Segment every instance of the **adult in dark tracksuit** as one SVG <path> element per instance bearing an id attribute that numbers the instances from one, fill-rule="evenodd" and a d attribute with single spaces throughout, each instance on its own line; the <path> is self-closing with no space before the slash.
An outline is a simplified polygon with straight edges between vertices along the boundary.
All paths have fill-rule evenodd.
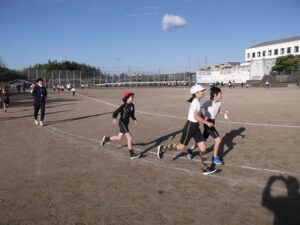
<path id="1" fill-rule="evenodd" d="M 137 125 L 137 121 L 135 117 L 135 108 L 133 102 L 134 93 L 126 91 L 124 94 L 123 99 L 122 99 L 124 103 L 113 113 L 113 123 L 114 125 L 118 124 L 116 119 L 120 113 L 120 118 L 118 123 L 119 127 L 119 134 L 115 136 L 111 136 L 109 137 L 105 136 L 102 138 L 101 145 L 102 147 L 106 142 L 111 141 L 121 141 L 122 137 L 125 135 L 127 139 L 128 148 L 130 157 L 132 159 L 138 158 L 141 156 L 139 155 L 134 153 L 133 149 L 132 148 L 132 137 L 131 135 L 128 127 L 130 118 L 132 119 L 135 125 Z"/>
<path id="2" fill-rule="evenodd" d="M 47 91 L 46 87 L 44 86 L 44 82 L 42 78 L 38 78 L 36 82 L 38 82 L 32 91 L 32 95 L 34 98 L 34 114 L 35 124 L 38 125 L 43 126 L 43 124 L 45 113 L 45 107 L 46 103 Z M 38 115 L 39 109 L 41 113 L 40 120 L 39 122 L 38 120 Z"/>

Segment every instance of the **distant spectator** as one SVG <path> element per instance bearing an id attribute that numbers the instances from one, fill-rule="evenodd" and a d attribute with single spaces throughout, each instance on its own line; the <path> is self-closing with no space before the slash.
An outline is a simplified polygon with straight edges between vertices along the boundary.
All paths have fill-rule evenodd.
<path id="1" fill-rule="evenodd" d="M 35 124 L 38 125 L 43 126 L 43 124 L 45 113 L 45 107 L 46 103 L 47 91 L 46 87 L 44 86 L 44 82 L 42 78 L 38 78 L 37 80 L 37 84 L 34 88 L 32 92 L 32 96 L 34 97 L 34 114 Z M 40 121 L 38 121 L 38 113 L 40 109 L 41 113 Z"/>
<path id="2" fill-rule="evenodd" d="M 76 91 L 75 87 L 72 87 L 71 91 L 73 95 L 74 97 L 75 95 L 75 91 Z"/>
<path id="3" fill-rule="evenodd" d="M 9 97 L 9 93 L 7 88 L 3 88 L 2 91 L 3 106 L 4 112 L 7 112 L 7 109 L 10 101 Z"/>
<path id="4" fill-rule="evenodd" d="M 18 94 L 19 92 L 20 94 L 21 85 L 18 83 L 16 87 L 17 87 Z"/>

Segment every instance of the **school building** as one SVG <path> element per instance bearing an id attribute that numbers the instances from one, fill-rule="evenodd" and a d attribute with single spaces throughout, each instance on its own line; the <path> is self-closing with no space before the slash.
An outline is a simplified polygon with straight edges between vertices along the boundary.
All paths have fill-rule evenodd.
<path id="1" fill-rule="evenodd" d="M 250 47 L 245 50 L 245 63 L 230 63 L 230 62 L 223 64 L 211 66 L 203 69 L 199 69 L 196 73 L 196 78 L 198 83 L 206 83 L 221 82 L 227 83 L 229 80 L 238 83 L 245 82 L 248 80 L 261 80 L 264 75 L 269 75 L 271 71 L 273 64 L 275 66 L 276 58 L 280 56 L 285 56 L 291 54 L 296 55 L 300 55 L 300 36 L 270 41 L 257 44 Z"/>

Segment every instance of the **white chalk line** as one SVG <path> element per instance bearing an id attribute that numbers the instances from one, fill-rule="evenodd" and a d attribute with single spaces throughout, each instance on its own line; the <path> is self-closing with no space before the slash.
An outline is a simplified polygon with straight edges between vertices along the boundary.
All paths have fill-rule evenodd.
<path id="1" fill-rule="evenodd" d="M 263 168 L 252 167 L 241 165 L 234 165 L 226 163 L 226 164 L 222 165 L 225 166 L 242 169 L 253 170 L 264 172 L 276 173 L 281 174 L 294 175 L 298 175 L 298 174 L 294 172 L 271 169 L 267 169 Z M 102 141 L 94 139 L 85 137 L 80 135 L 75 134 L 65 131 L 55 128 L 49 125 L 45 127 L 48 128 L 60 133 L 82 139 L 99 143 Z M 185 157 L 181 157 L 177 159 L 180 159 L 187 160 L 201 163 L 201 160 L 196 159 L 190 160 Z M 176 156 L 165 153 L 164 156 L 166 156 L 170 158 L 172 158 L 176 157 Z M 134 148 L 139 152 L 143 152 L 145 150 L 138 148 Z M 117 145 L 110 143 L 106 143 L 109 145 L 113 145 L 117 147 L 121 147 L 121 145 Z M 155 155 L 158 153 L 150 151 L 149 151 L 146 153 L 155 154 Z M 187 170 L 182 168 L 178 170 Z M 190 173 L 195 173 L 192 171 L 190 171 Z"/>
<path id="2" fill-rule="evenodd" d="M 259 123 L 241 122 L 217 120 L 221 123 L 236 124 L 247 125 L 254 126 L 258 126 L 273 127 L 292 128 L 300 128 L 300 125 L 294 125 L 276 124 L 269 124 Z M 162 117 L 173 118 L 179 119 L 186 120 L 186 118 L 177 116 L 163 114 L 153 113 L 144 111 L 140 111 L 136 110 L 136 112 L 143 114 L 151 115 L 156 116 Z M 102 100 L 92 97 L 86 96 L 82 94 L 77 94 L 81 96 L 89 99 L 95 101 L 108 105 L 118 108 L 119 106 Z"/>
<path id="3" fill-rule="evenodd" d="M 182 168 L 174 166 L 169 166 L 164 164 L 156 163 L 152 160 L 148 160 L 144 158 L 143 157 L 142 161 L 145 162 L 152 164 L 155 164 L 156 167 L 165 168 L 178 171 L 183 172 L 194 175 L 202 175 L 203 177 L 202 171 L 201 173 L 199 168 L 199 172 L 184 168 Z M 48 129 L 46 130 L 54 134 L 59 135 L 65 135 L 82 139 L 99 143 L 99 145 L 102 141 L 90 138 L 89 138 L 58 129 L 49 125 L 45 127 Z M 227 164 L 226 163 L 227 166 L 244 168 L 245 169 L 258 170 L 262 170 L 268 172 L 273 172 L 282 174 L 293 175 L 297 175 L 296 173 L 277 171 L 279 170 L 271 170 L 255 168 L 243 166 L 234 166 Z M 243 183 L 243 181 L 241 180 L 237 180 L 233 178 L 222 176 L 217 175 L 219 174 L 214 174 L 209 176 L 210 178 L 225 180 L 236 185 L 236 184 Z M 260 188 L 265 188 L 265 185 L 258 182 L 252 181 L 247 181 L 255 185 Z M 286 188 L 276 187 L 272 187 L 272 190 L 286 193 Z M 97 147 L 92 145 L 89 146 L 92 147 L 94 152 L 98 152 Z M 121 145 L 114 144 L 110 143 L 105 144 L 110 145 L 118 147 L 121 147 Z M 164 154 L 164 156 L 168 156 L 170 158 L 174 158 L 174 155 Z M 105 150 L 107 152 L 111 152 L 111 150 L 106 149 L 102 147 L 101 151 Z M 134 149 L 138 151 L 141 152 L 144 150 L 136 148 Z M 156 152 L 152 152 L 148 152 L 156 156 Z M 191 161 L 201 162 L 202 161 L 198 160 L 195 159 Z M 189 159 L 183 158 L 179 158 L 182 159 L 188 160 Z M 142 159 L 135 159 L 137 160 L 141 160 Z"/>

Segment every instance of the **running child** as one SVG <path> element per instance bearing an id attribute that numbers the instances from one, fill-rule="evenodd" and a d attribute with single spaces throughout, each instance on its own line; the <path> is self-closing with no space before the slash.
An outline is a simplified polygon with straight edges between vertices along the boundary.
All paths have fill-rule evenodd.
<path id="1" fill-rule="evenodd" d="M 131 118 L 136 126 L 137 125 L 137 121 L 135 115 L 135 108 L 133 102 L 134 97 L 134 93 L 127 91 L 123 94 L 123 99 L 122 99 L 124 103 L 113 113 L 113 124 L 116 125 L 117 123 L 117 118 L 120 113 L 119 123 L 118 121 L 119 129 L 119 134 L 115 136 L 111 136 L 109 137 L 105 136 L 103 137 L 101 142 L 101 146 L 104 146 L 104 144 L 110 141 L 121 141 L 122 137 L 125 135 L 127 139 L 127 143 L 129 152 L 130 159 L 140 158 L 140 155 L 135 153 L 134 152 L 132 148 L 132 137 L 131 135 L 128 127 L 129 123 L 129 119 Z"/>
<path id="2" fill-rule="evenodd" d="M 206 163 L 205 152 L 206 154 L 206 145 L 205 140 L 202 135 L 199 127 L 199 123 L 205 124 L 209 127 L 212 127 L 214 125 L 210 122 L 205 120 L 201 115 L 201 105 L 200 101 L 204 96 L 205 88 L 200 85 L 196 85 L 192 86 L 190 90 L 192 97 L 187 101 L 191 103 L 189 109 L 188 116 L 188 120 L 184 126 L 182 135 L 179 144 L 174 144 L 162 145 L 158 146 L 157 151 L 157 155 L 159 159 L 162 159 L 165 152 L 174 150 L 183 151 L 188 144 L 192 137 L 195 141 L 200 150 L 200 154 L 202 165 L 202 170 L 204 175 L 208 175 L 216 172 L 217 171 L 213 162 L 209 167 Z"/>
<path id="3" fill-rule="evenodd" d="M 221 100 L 223 96 L 222 93 L 221 89 L 217 87 L 212 87 L 210 90 L 210 99 L 203 103 L 202 109 L 206 120 L 212 123 L 213 123 L 214 126 L 210 127 L 205 124 L 204 125 L 204 129 L 203 136 L 205 140 L 210 136 L 214 139 L 213 156 L 213 162 L 218 165 L 224 164 L 223 160 L 222 159 L 219 155 L 219 149 L 222 139 L 219 135 L 219 134 L 215 126 L 215 120 L 218 115 L 223 115 L 225 119 L 226 117 L 227 119 L 227 111 L 223 112 L 222 110 L 221 112 Z"/>

